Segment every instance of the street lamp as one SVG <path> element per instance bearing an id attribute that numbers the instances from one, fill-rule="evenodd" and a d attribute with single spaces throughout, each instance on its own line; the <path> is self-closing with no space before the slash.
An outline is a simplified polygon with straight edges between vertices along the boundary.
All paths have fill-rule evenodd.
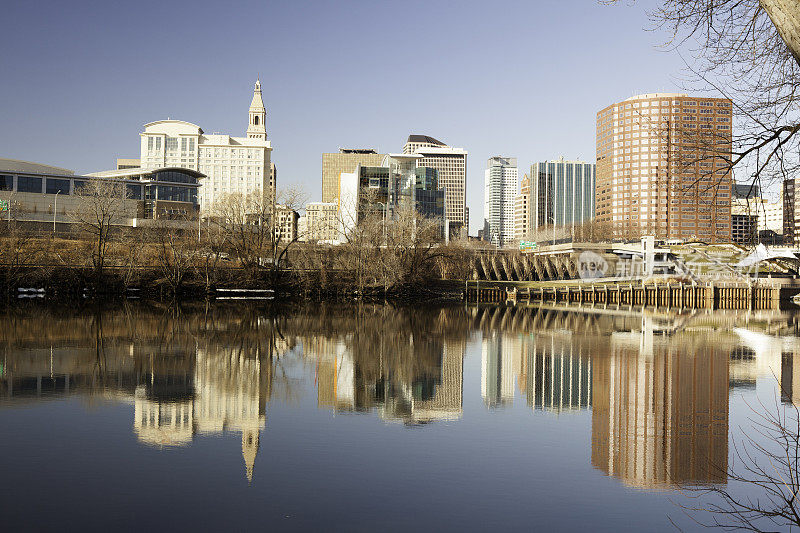
<path id="1" fill-rule="evenodd" d="M 54 201 L 53 220 L 53 233 L 55 237 L 56 229 L 56 222 L 57 206 L 57 202 L 58 194 L 60 194 L 61 190 L 57 190 Z"/>

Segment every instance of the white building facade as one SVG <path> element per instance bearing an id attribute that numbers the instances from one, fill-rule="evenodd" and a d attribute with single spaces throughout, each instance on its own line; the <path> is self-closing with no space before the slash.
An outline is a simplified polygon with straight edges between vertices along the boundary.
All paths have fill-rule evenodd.
<path id="1" fill-rule="evenodd" d="M 245 137 L 236 137 L 216 133 L 208 135 L 197 125 L 179 120 L 164 120 L 148 123 L 141 135 L 141 165 L 143 169 L 170 167 L 179 167 L 191 169 L 201 172 L 207 176 L 199 192 L 200 209 L 205 212 L 216 201 L 231 193 L 249 194 L 254 192 L 274 195 L 275 186 L 273 166 L 271 160 L 272 148 L 265 129 L 266 113 L 259 79 L 255 85 L 253 98 L 249 110 L 248 126 Z"/>
<path id="2" fill-rule="evenodd" d="M 298 230 L 302 241 L 326 243 L 330 244 L 339 242 L 339 231 L 337 215 L 337 203 L 313 202 L 305 205 L 305 227 L 301 230 L 298 224 Z"/>
<path id="3" fill-rule="evenodd" d="M 518 171 L 516 158 L 496 156 L 489 159 L 485 173 L 484 218 L 484 233 L 488 241 L 499 247 L 505 246 L 515 239 L 515 200 L 518 193 Z"/>

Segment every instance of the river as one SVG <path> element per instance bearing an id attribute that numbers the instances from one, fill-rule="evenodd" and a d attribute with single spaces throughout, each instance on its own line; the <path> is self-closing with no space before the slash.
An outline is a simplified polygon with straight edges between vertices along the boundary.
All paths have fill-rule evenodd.
<path id="1" fill-rule="evenodd" d="M 728 471 L 735 466 L 734 443 L 753 431 L 753 408 L 791 409 L 800 399 L 800 346 L 797 317 L 787 312 L 706 312 L 596 308 L 476 306 L 418 307 L 308 305 L 280 309 L 257 303 L 170 306 L 141 303 L 102 307 L 62 308 L 33 303 L 0 311 L 0 522 L 5 530 L 159 531 L 164 530 L 432 530 L 674 531 L 699 529 L 697 513 L 685 510 L 698 502 L 683 486 L 729 487 Z"/>

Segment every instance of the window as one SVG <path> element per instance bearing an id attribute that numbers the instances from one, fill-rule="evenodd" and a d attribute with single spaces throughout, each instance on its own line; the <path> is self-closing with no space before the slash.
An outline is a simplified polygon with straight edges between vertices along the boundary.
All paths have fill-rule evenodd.
<path id="1" fill-rule="evenodd" d="M 13 176 L 9 175 L 0 175 L 0 191 L 13 191 Z"/>
<path id="2" fill-rule="evenodd" d="M 141 185 L 131 184 L 126 184 L 126 197 L 130 199 L 138 200 L 142 200 L 142 194 Z"/>
<path id="3" fill-rule="evenodd" d="M 161 137 L 156 137 L 155 142 L 155 147 L 156 151 L 160 151 L 161 149 Z"/>
<path id="4" fill-rule="evenodd" d="M 178 148 L 178 139 L 175 137 L 167 137 L 166 140 L 165 147 L 167 151 L 176 151 Z"/>
<path id="5" fill-rule="evenodd" d="M 17 188 L 18 192 L 42 193 L 42 178 L 34 177 L 19 176 L 18 180 Z"/>
<path id="6" fill-rule="evenodd" d="M 147 145 L 147 149 L 148 151 L 152 151 L 153 149 L 154 138 L 150 136 L 148 138 Z"/>
<path id="7" fill-rule="evenodd" d="M 181 150 L 183 152 L 185 152 L 187 148 L 187 139 L 184 137 L 183 136 L 180 140 Z"/>
<path id="8" fill-rule="evenodd" d="M 56 179 L 48 178 L 46 182 L 46 194 L 61 194 L 70 195 L 70 180 L 66 179 Z"/>

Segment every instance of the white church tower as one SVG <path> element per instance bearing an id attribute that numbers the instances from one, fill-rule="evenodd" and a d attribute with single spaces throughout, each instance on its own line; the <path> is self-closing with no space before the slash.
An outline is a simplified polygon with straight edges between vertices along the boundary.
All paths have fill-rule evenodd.
<path id="1" fill-rule="evenodd" d="M 260 79 L 257 79 L 254 89 L 254 93 L 249 110 L 249 124 L 247 130 L 247 138 L 266 140 L 267 136 L 265 124 L 266 118 L 266 110 L 263 103 Z"/>

